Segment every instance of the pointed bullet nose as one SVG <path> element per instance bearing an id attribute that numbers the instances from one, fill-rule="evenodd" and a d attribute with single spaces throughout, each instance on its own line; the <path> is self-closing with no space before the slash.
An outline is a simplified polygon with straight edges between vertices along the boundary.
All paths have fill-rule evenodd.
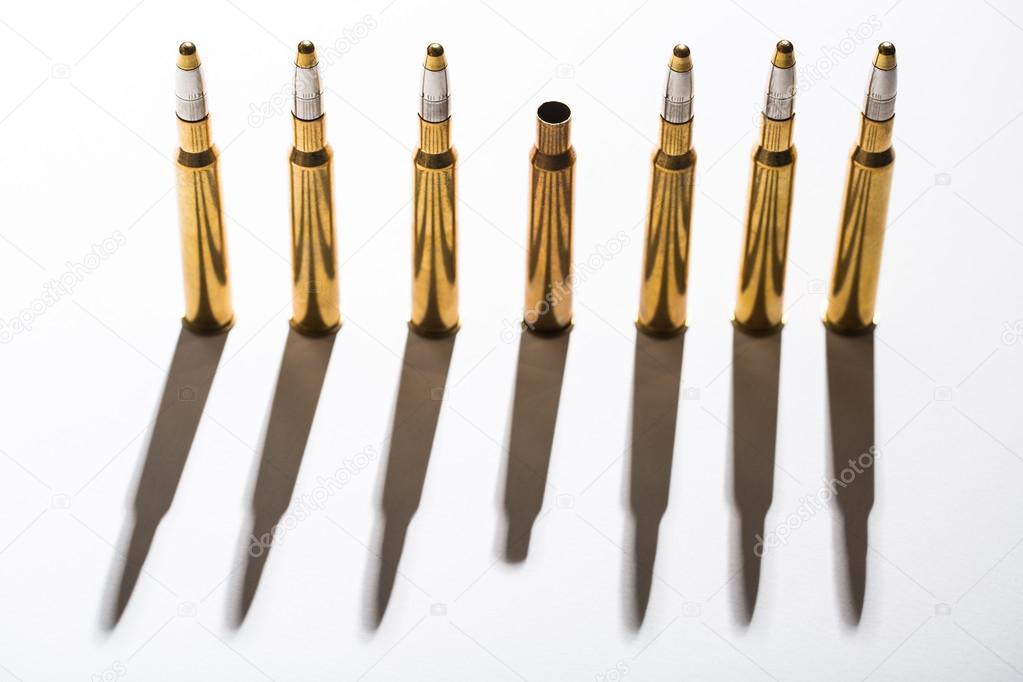
<path id="1" fill-rule="evenodd" d="M 187 41 L 179 44 L 177 63 L 178 68 L 185 70 L 190 70 L 200 67 L 200 61 L 196 47 L 193 43 Z"/>
<path id="2" fill-rule="evenodd" d="M 692 69 L 691 53 L 689 47 L 681 43 L 676 45 L 673 49 L 672 57 L 669 63 L 669 67 L 672 71 L 681 72 L 688 71 Z"/>
<path id="3" fill-rule="evenodd" d="M 690 50 L 685 44 L 678 44 L 673 49 L 667 76 L 662 114 L 665 121 L 676 124 L 685 123 L 693 118 L 693 92 L 692 63 Z"/>
<path id="4" fill-rule="evenodd" d="M 863 113 L 866 118 L 875 121 L 886 121 L 894 116 L 897 90 L 897 68 L 895 52 L 895 46 L 889 42 L 884 42 L 879 45 L 877 54 L 874 60 L 865 100 Z"/>
<path id="5" fill-rule="evenodd" d="M 429 70 L 436 71 L 442 70 L 447 67 L 447 63 L 443 46 L 438 43 L 432 43 L 427 47 L 424 67 Z"/>
<path id="6" fill-rule="evenodd" d="M 772 64 L 777 67 L 783 69 L 790 68 L 795 64 L 794 49 L 792 43 L 787 40 L 781 40 L 776 45 L 776 50 L 772 60 Z"/>
<path id="7" fill-rule="evenodd" d="M 795 80 L 795 60 L 793 44 L 786 40 L 782 40 L 777 43 L 775 52 L 772 59 L 772 64 L 765 101 L 764 115 L 773 120 L 785 120 L 793 116 L 796 85 Z"/>
<path id="8" fill-rule="evenodd" d="M 198 53 L 195 45 L 190 42 L 182 42 L 178 49 L 177 65 L 175 81 L 176 112 L 179 118 L 185 121 L 193 122 L 201 120 L 207 115 L 205 82 Z"/>
<path id="9" fill-rule="evenodd" d="M 873 63 L 875 67 L 884 70 L 890 70 L 896 68 L 896 53 L 895 46 L 890 42 L 881 42 L 878 48 L 878 51 Z"/>
<path id="10" fill-rule="evenodd" d="M 318 61 L 314 44 L 311 41 L 305 40 L 298 43 L 297 53 L 295 63 L 299 68 L 310 68 L 316 65 Z"/>
<path id="11" fill-rule="evenodd" d="M 449 108 L 450 94 L 447 72 L 447 62 L 443 46 L 438 43 L 431 43 L 427 48 L 424 63 L 421 90 L 420 114 L 424 121 L 436 123 L 446 120 L 450 114 Z"/>
<path id="12" fill-rule="evenodd" d="M 315 46 L 311 41 L 305 40 L 298 44 L 295 62 L 293 113 L 299 120 L 310 121 L 318 119 L 323 113 L 322 90 L 322 83 Z"/>

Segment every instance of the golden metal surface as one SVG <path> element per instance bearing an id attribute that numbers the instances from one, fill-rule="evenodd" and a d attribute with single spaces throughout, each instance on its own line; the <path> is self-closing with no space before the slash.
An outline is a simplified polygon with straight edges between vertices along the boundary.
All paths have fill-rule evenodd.
<path id="1" fill-rule="evenodd" d="M 878 51 L 873 63 L 878 68 L 884 70 L 890 70 L 896 67 L 896 52 L 893 44 L 887 41 L 880 44 Z"/>
<path id="2" fill-rule="evenodd" d="M 291 324 L 297 331 L 309 335 L 331 334 L 341 326 L 336 239 L 333 203 L 332 151 L 325 141 L 324 115 L 312 121 L 304 121 L 293 116 L 294 144 L 290 158 L 293 313 Z"/>
<path id="3" fill-rule="evenodd" d="M 653 157 L 649 207 L 644 245 L 643 275 L 637 324 L 641 330 L 653 335 L 672 335 L 685 331 L 686 323 L 687 286 L 692 203 L 696 156 L 691 146 L 692 120 L 675 125 L 661 118 L 661 145 Z"/>
<path id="4" fill-rule="evenodd" d="M 412 313 L 410 324 L 415 332 L 428 336 L 442 336 L 456 331 L 459 324 L 457 270 L 456 172 L 456 154 L 450 143 L 450 118 L 438 123 L 427 122 L 420 117 L 420 146 L 414 157 L 414 210 L 412 255 Z"/>
<path id="5" fill-rule="evenodd" d="M 201 63 L 195 45 L 190 42 L 183 42 L 179 47 L 179 54 L 177 60 L 177 67 L 184 70 L 192 70 L 199 67 Z"/>
<path id="6" fill-rule="evenodd" d="M 673 49 L 672 57 L 669 62 L 669 68 L 674 71 L 679 72 L 685 72 L 692 69 L 691 51 L 685 44 L 678 44 Z"/>
<path id="7" fill-rule="evenodd" d="M 745 231 L 737 297 L 733 318 L 736 324 L 747 331 L 765 333 L 780 327 L 783 321 L 783 298 L 796 151 L 791 144 L 794 116 L 784 120 L 776 120 L 762 116 L 761 139 L 753 154 L 752 172 L 747 205 Z"/>
<path id="8" fill-rule="evenodd" d="M 554 333 L 567 329 L 572 323 L 572 266 L 574 178 L 575 153 L 570 142 L 571 109 L 559 102 L 546 102 L 537 111 L 537 142 L 530 155 L 531 169 L 530 219 L 528 237 L 524 324 L 531 332 Z"/>
<path id="9" fill-rule="evenodd" d="M 433 71 L 439 71 L 447 67 L 447 63 L 443 47 L 437 43 L 431 43 L 427 49 L 427 54 L 424 65 L 426 69 Z"/>
<path id="10" fill-rule="evenodd" d="M 790 68 L 794 66 L 795 62 L 794 50 L 792 44 L 786 40 L 782 40 L 777 43 L 775 53 L 772 59 L 772 64 L 779 68 Z"/>
<path id="11" fill-rule="evenodd" d="M 190 122 L 177 119 L 179 146 L 176 163 L 177 194 L 182 248 L 185 297 L 185 313 L 183 321 L 188 328 L 200 333 L 213 333 L 230 328 L 234 320 L 228 265 L 225 228 L 221 207 L 221 195 L 218 168 L 218 153 L 211 141 L 209 116 L 199 121 Z"/>
<path id="12" fill-rule="evenodd" d="M 824 320 L 828 327 L 838 332 L 852 334 L 869 331 L 875 326 L 875 309 L 884 235 L 894 164 L 894 152 L 891 147 L 894 118 L 879 123 L 861 116 L 860 137 L 850 156 L 849 169 L 844 195 L 842 217 Z"/>

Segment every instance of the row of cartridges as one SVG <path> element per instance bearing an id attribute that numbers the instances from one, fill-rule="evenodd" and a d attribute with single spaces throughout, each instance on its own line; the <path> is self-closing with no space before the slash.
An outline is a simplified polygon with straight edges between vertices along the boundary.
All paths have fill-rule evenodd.
<path id="1" fill-rule="evenodd" d="M 897 70 L 894 45 L 880 44 L 871 70 L 857 141 L 851 154 L 824 323 L 837 332 L 860 333 L 873 329 L 882 246 L 894 161 L 892 145 Z M 681 44 L 672 48 L 661 114 L 659 147 L 653 155 L 637 326 L 652 335 L 676 335 L 686 328 L 688 262 L 696 155 L 693 146 L 693 66 L 689 48 Z M 792 142 L 796 75 L 793 45 L 783 39 L 773 54 L 757 145 L 753 153 L 734 324 L 751 333 L 770 333 L 783 323 L 783 297 L 796 152 Z M 294 142 L 290 157 L 293 328 L 309 335 L 331 334 L 341 326 L 331 152 L 326 140 L 321 78 L 314 44 L 304 40 L 298 47 L 295 64 L 293 112 Z M 444 336 L 458 330 L 456 155 L 451 142 L 447 60 L 441 44 L 428 45 L 423 70 L 419 116 L 419 147 L 414 156 L 411 329 L 426 336 Z M 216 153 L 212 140 L 201 63 L 194 44 L 185 42 L 178 48 L 176 106 L 180 150 L 176 159 L 186 301 L 185 326 L 202 334 L 228 330 L 234 321 Z M 550 101 L 537 108 L 537 141 L 530 155 L 531 171 L 525 298 L 523 324 L 529 331 L 552 334 L 568 329 L 572 324 L 574 168 L 576 157 L 570 141 L 571 111 L 564 103 Z"/>

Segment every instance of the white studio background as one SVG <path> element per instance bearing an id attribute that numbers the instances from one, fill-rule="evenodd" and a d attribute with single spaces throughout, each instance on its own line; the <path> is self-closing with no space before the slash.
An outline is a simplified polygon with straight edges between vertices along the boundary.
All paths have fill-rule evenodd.
<path id="1" fill-rule="evenodd" d="M 1023 144 L 1023 8 L 1009 0 L 962 3 L 895 0 L 827 5 L 803 1 L 567 3 L 537 2 L 127 2 L 7 4 L 0 25 L 4 85 L 0 111 L 0 320 L 27 317 L 32 328 L 5 336 L 0 351 L 0 585 L 0 680 L 324 680 L 1015 679 L 1023 674 L 1023 428 L 1018 414 L 1023 352 L 1021 165 L 1013 162 Z M 774 44 L 783 37 L 795 43 L 800 77 L 795 135 L 799 155 L 781 351 L 773 499 L 765 527 L 778 527 L 830 479 L 825 335 L 819 317 L 832 256 L 847 160 L 872 57 L 882 39 L 896 43 L 900 67 L 895 173 L 873 352 L 877 463 L 862 619 L 850 623 L 840 524 L 832 507 L 814 514 L 764 557 L 756 612 L 748 625 L 740 613 L 742 576 L 731 477 L 732 329 L 729 323 L 756 120 Z M 329 139 L 334 148 L 343 316 L 291 499 L 314 500 L 271 554 L 244 624 L 234 623 L 256 476 L 290 318 L 287 156 L 292 134 L 287 93 L 296 43 L 315 41 L 324 65 Z M 646 617 L 638 629 L 630 617 L 633 575 L 628 487 L 637 299 L 645 206 L 666 62 L 679 41 L 692 47 L 696 88 L 695 144 L 699 157 L 693 229 L 690 311 L 671 477 Z M 136 488 L 178 337 L 183 300 L 172 160 L 176 145 L 172 85 L 176 46 L 194 40 L 203 60 L 223 182 L 237 323 L 229 336 L 181 479 L 120 623 L 107 623 L 130 533 Z M 422 56 L 429 41 L 443 42 L 449 59 L 459 174 L 461 316 L 422 496 L 408 531 L 393 592 L 379 629 L 368 624 L 376 593 L 381 500 L 409 309 L 411 167 Z M 579 284 L 541 516 L 524 563 L 503 560 L 505 463 L 518 354 L 530 150 L 536 106 L 549 98 L 571 105 L 577 163 L 575 255 L 580 264 L 617 241 L 624 246 Z M 48 282 L 69 276 L 74 287 L 40 307 Z M 89 254 L 107 238 L 117 245 L 98 262 Z M 346 484 L 325 494 L 324 481 L 341 470 Z"/>

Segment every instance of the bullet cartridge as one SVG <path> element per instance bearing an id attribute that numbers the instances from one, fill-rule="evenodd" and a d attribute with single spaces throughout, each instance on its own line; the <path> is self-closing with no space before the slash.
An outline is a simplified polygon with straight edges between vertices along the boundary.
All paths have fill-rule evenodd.
<path id="1" fill-rule="evenodd" d="M 851 152 L 839 233 L 824 319 L 825 325 L 838 332 L 852 334 L 870 331 L 875 325 L 875 308 L 885 227 L 894 166 L 894 153 L 892 146 L 895 101 L 897 89 L 897 70 L 894 44 L 886 42 L 879 46 L 873 65 L 860 124 L 859 140 Z"/>
<path id="2" fill-rule="evenodd" d="M 175 88 L 177 123 L 179 142 L 176 164 L 177 196 L 182 249 L 185 298 L 185 312 L 182 323 L 188 328 L 199 333 L 216 333 L 230 328 L 234 320 L 218 167 L 218 152 L 212 142 L 205 88 L 200 59 L 194 44 L 185 41 L 179 47 Z"/>
<path id="3" fill-rule="evenodd" d="M 299 43 L 295 66 L 293 114 L 294 144 L 290 157 L 291 219 L 293 308 L 292 327 L 303 334 L 318 335 L 333 333 L 341 326 L 336 238 L 333 202 L 332 151 L 326 141 L 321 80 L 315 48 L 310 41 Z"/>
<path id="4" fill-rule="evenodd" d="M 412 329 L 423 336 L 443 336 L 457 331 L 459 323 L 457 270 L 456 155 L 450 140 L 449 92 L 446 59 L 442 45 L 435 43 L 428 46 L 423 69 L 419 120 L 420 142 L 414 157 L 414 209 L 412 239 L 412 313 L 410 323 Z"/>
<path id="5" fill-rule="evenodd" d="M 760 141 L 753 153 L 752 169 L 745 221 L 745 228 L 737 297 L 733 317 L 734 323 L 743 330 L 755 333 L 768 333 L 780 327 L 783 321 L 783 298 L 796 152 L 792 144 L 795 90 L 795 59 L 792 44 L 783 40 L 776 45 L 760 127 Z"/>
<path id="6" fill-rule="evenodd" d="M 669 66 L 660 125 L 660 144 L 653 156 L 649 205 L 644 243 L 643 273 L 637 326 L 650 335 L 673 335 L 685 331 L 691 217 L 696 154 L 692 147 L 693 92 L 692 65 L 689 47 L 680 44 L 675 46 Z"/>
<path id="7" fill-rule="evenodd" d="M 570 141 L 571 110 L 561 102 L 551 101 L 543 104 L 537 109 L 537 142 L 531 153 L 530 201 L 524 317 L 524 326 L 532 332 L 552 334 L 568 329 L 572 322 L 572 265 L 574 180 L 575 153 Z"/>

